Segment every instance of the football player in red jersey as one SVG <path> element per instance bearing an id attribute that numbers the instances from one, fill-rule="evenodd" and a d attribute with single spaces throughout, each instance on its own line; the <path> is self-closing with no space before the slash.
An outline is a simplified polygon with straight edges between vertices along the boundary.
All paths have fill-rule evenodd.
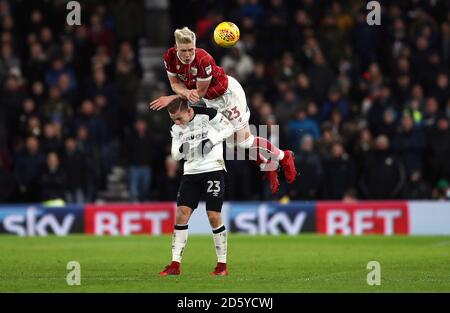
<path id="1" fill-rule="evenodd" d="M 227 142 L 228 146 L 236 144 L 242 149 L 258 149 L 256 155 L 256 162 L 265 173 L 263 177 L 269 180 L 271 190 L 274 195 L 279 189 L 277 166 L 280 162 L 287 182 L 291 183 L 295 180 L 297 173 L 294 162 L 292 151 L 287 150 L 283 151 L 264 138 L 251 135 L 249 124 L 250 112 L 247 105 L 245 92 L 237 80 L 227 75 L 221 67 L 217 66 L 212 56 L 204 50 L 196 47 L 196 36 L 188 27 L 175 30 L 175 46 L 167 50 L 163 57 L 165 66 L 172 90 L 177 95 L 163 96 L 149 103 L 152 110 L 159 110 L 166 107 L 174 98 L 181 97 L 193 103 L 203 100 L 207 107 L 215 108 L 226 117 L 233 125 L 235 133 Z M 274 159 L 276 163 L 266 158 L 260 153 L 260 149 L 266 150 L 270 154 L 270 158 Z"/>

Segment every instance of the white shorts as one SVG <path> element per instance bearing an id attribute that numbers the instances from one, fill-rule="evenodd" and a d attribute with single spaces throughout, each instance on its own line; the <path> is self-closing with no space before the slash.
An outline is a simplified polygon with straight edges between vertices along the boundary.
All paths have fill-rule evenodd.
<path id="1" fill-rule="evenodd" d="M 242 87 L 238 81 L 232 77 L 228 76 L 228 87 L 225 93 L 221 96 L 214 99 L 203 99 L 208 107 L 216 108 L 220 113 L 224 114 L 226 118 L 230 121 L 233 126 L 235 131 L 237 131 L 243 128 L 248 125 L 249 120 L 250 116 L 250 111 L 247 105 L 245 93 Z"/>

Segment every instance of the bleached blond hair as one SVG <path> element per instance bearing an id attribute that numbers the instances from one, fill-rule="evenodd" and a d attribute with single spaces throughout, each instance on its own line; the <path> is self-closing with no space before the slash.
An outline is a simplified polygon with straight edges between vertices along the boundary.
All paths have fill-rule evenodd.
<path id="1" fill-rule="evenodd" d="M 192 31 L 187 27 L 183 27 L 182 29 L 176 29 L 174 33 L 175 38 L 175 42 L 178 44 L 184 44 L 195 43 L 196 39 L 196 36 L 194 32 Z"/>

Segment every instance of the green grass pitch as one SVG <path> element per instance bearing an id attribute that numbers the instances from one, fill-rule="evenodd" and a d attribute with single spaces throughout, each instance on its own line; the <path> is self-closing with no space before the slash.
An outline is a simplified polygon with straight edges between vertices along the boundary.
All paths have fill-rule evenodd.
<path id="1" fill-rule="evenodd" d="M 184 253 L 181 276 L 159 277 L 158 272 L 169 263 L 171 256 L 171 236 L 98 237 L 82 235 L 63 237 L 30 237 L 0 236 L 0 292 L 197 292 L 450 292 L 450 237 L 413 237 L 399 236 L 387 237 L 375 236 L 347 237 L 341 236 L 331 237 L 316 235 L 284 236 L 251 236 L 231 234 L 228 240 L 228 261 L 230 274 L 226 277 L 214 277 L 209 274 L 214 268 L 216 259 L 212 236 L 191 235 Z M 73 260 L 81 264 L 81 286 L 67 286 L 66 277 L 69 272 L 66 268 L 67 263 Z M 366 281 L 367 274 L 371 271 L 366 268 L 368 261 L 377 260 L 381 265 L 381 286 L 369 286 Z"/>

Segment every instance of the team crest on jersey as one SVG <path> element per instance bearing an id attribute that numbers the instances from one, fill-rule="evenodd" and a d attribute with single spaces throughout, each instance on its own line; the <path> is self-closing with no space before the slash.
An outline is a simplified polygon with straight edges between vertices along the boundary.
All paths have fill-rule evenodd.
<path id="1" fill-rule="evenodd" d="M 192 67 L 191 66 L 190 71 L 193 76 L 196 76 L 198 71 L 196 67 Z"/>
<path id="2" fill-rule="evenodd" d="M 209 75 L 211 74 L 212 69 L 211 65 L 210 65 L 206 67 L 205 70 L 206 74 Z"/>
<path id="3" fill-rule="evenodd" d="M 180 69 L 180 65 L 176 64 L 178 65 L 176 67 L 178 71 Z"/>

